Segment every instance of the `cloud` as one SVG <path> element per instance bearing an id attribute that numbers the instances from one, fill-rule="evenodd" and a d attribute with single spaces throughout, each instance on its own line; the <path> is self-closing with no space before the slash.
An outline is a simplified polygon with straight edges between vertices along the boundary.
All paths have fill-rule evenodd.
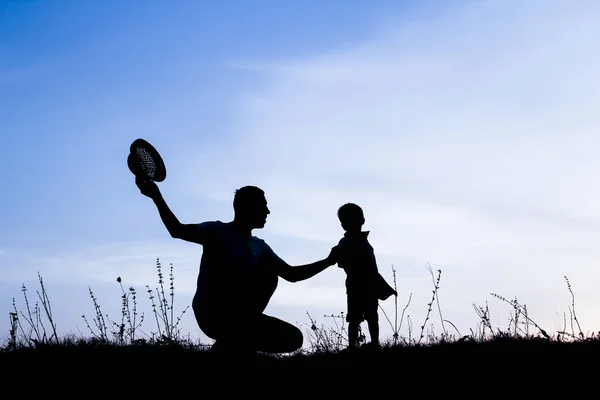
<path id="1" fill-rule="evenodd" d="M 233 101 L 230 119 L 236 133 L 199 149 L 187 148 L 169 166 L 169 186 L 180 188 L 173 199 L 179 210 L 197 210 L 199 198 L 212 207 L 199 210 L 200 220 L 225 219 L 211 211 L 231 210 L 233 189 L 251 183 L 265 188 L 271 212 L 265 229 L 257 231 L 289 264 L 302 264 L 324 258 L 343 233 L 335 215 L 339 205 L 352 200 L 363 207 L 381 272 L 391 281 L 392 265 L 397 274 L 400 308 L 411 298 L 409 313 L 416 326 L 431 299 L 432 279 L 425 265 L 441 270 L 440 301 L 444 315 L 464 333 L 478 322 L 472 306 L 488 301 L 500 324 L 508 323 L 509 307 L 489 297 L 492 292 L 526 303 L 534 321 L 552 330 L 572 302 L 563 277 L 567 274 L 577 297 L 578 315 L 584 329 L 600 329 L 593 326 L 598 309 L 595 285 L 600 257 L 600 192 L 595 181 L 598 171 L 600 81 L 596 76 L 600 66 L 600 4 L 595 2 L 481 1 L 410 22 L 398 18 L 355 47 L 295 59 L 237 60 L 229 64 L 262 82 Z M 88 285 L 98 282 L 114 282 L 119 275 L 128 284 L 137 286 L 156 283 L 155 257 L 160 257 L 166 272 L 169 263 L 174 263 L 176 288 L 188 296 L 193 292 L 202 247 L 170 240 L 117 243 L 42 253 L 11 249 L 2 256 L 7 265 L 19 265 L 21 269 L 3 268 L 3 282 L 18 281 L 40 269 L 45 279 L 70 280 Z M 343 273 L 334 267 L 306 282 L 294 284 L 282 282 L 270 305 L 285 319 L 303 321 L 311 307 L 336 313 L 344 308 Z M 393 302 L 385 302 L 386 313 L 393 312 Z"/>
<path id="2" fill-rule="evenodd" d="M 595 151 L 599 144 L 600 81 L 595 75 L 600 66 L 600 26 L 595 22 L 600 15 L 598 2 L 527 2 L 485 1 L 406 25 L 385 26 L 370 40 L 353 48 L 298 59 L 241 61 L 233 64 L 263 81 L 261 89 L 241 94 L 236 116 L 239 135 L 214 155 L 205 153 L 188 166 L 192 171 L 213 169 L 193 191 L 221 201 L 230 201 L 232 189 L 248 183 L 265 187 L 272 212 L 262 236 L 288 238 L 285 249 L 293 248 L 292 241 L 314 241 L 319 250 L 336 243 L 341 233 L 334 211 L 344 202 L 353 201 L 364 207 L 371 237 L 384 269 L 398 260 L 415 260 L 398 268 L 419 281 L 414 287 L 427 287 L 430 279 L 422 267 L 429 262 L 445 271 L 449 306 L 464 307 L 465 301 L 485 301 L 491 291 L 524 296 L 539 308 L 550 309 L 543 317 L 551 321 L 556 310 L 564 308 L 563 274 L 574 276 L 584 297 L 593 291 L 588 275 L 600 262 L 600 193 L 596 183 L 600 164 Z"/>
<path id="3" fill-rule="evenodd" d="M 130 242 L 121 242 L 77 248 L 64 248 L 55 250 L 39 251 L 23 250 L 11 252 L 11 263 L 19 267 L 3 271 L 2 281 L 7 282 L 19 280 L 27 277 L 35 279 L 38 271 L 45 279 L 78 282 L 85 282 L 86 285 L 95 282 L 115 282 L 118 276 L 122 277 L 123 281 L 136 285 L 152 284 L 157 281 L 157 257 L 161 263 L 164 275 L 167 280 L 170 264 L 174 265 L 175 275 L 182 274 L 184 279 L 181 289 L 190 292 L 195 288 L 195 278 L 201 247 L 195 255 L 189 245 L 183 252 L 181 247 L 182 243 L 166 241 Z"/>

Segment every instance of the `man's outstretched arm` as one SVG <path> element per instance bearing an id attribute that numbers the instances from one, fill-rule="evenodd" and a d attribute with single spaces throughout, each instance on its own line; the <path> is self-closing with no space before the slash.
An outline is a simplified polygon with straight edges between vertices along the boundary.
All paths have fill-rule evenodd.
<path id="1" fill-rule="evenodd" d="M 331 251 L 327 258 L 308 264 L 295 266 L 291 266 L 284 262 L 279 263 L 277 266 L 277 274 L 283 279 L 290 282 L 296 282 L 308 279 L 321 272 L 330 266 L 336 264 L 335 249 L 335 246 Z"/>
<path id="2" fill-rule="evenodd" d="M 172 237 L 201 244 L 200 232 L 199 231 L 196 224 L 182 224 L 170 209 L 163 197 L 156 183 L 149 181 L 141 181 L 136 179 L 136 183 L 141 193 L 153 200 L 156 206 L 163 223 Z"/>

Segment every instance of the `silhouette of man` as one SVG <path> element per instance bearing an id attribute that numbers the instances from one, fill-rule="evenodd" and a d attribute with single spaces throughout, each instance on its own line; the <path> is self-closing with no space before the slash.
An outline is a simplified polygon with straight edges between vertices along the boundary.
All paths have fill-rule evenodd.
<path id="1" fill-rule="evenodd" d="M 291 282 L 297 282 L 310 278 L 336 263 L 334 246 L 327 258 L 307 265 L 291 266 L 277 256 L 267 243 L 251 234 L 252 230 L 263 228 L 269 211 L 264 191 L 256 186 L 245 186 L 235 191 L 233 203 L 234 219 L 230 222 L 212 221 L 190 224 L 181 223 L 167 205 L 157 185 L 151 181 L 135 180 L 140 192 L 153 200 L 164 224 L 172 237 L 199 244 L 203 246 L 196 291 L 191 305 L 199 327 L 207 336 L 215 340 L 212 350 L 222 350 L 227 353 L 254 353 L 258 351 L 272 353 L 286 353 L 295 351 L 303 346 L 303 334 L 296 326 L 263 313 L 277 286 L 279 277 Z"/>
<path id="2" fill-rule="evenodd" d="M 347 312 L 346 319 L 348 323 L 349 344 L 348 348 L 353 349 L 357 347 L 359 328 L 361 323 L 366 319 L 371 339 L 371 345 L 375 348 L 379 348 L 378 299 L 384 300 L 393 294 L 397 296 L 397 292 L 387 283 L 379 273 L 373 248 L 367 238 L 370 231 L 362 231 L 362 227 L 365 222 L 363 211 L 361 207 L 353 203 L 347 203 L 338 208 L 338 218 L 345 232 L 344 236 L 336 246 L 338 266 L 344 270 L 346 274 Z"/>

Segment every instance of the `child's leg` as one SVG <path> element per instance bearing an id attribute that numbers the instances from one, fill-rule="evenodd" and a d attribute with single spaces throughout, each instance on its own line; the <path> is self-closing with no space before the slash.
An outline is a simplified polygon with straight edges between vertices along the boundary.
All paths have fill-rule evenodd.
<path id="1" fill-rule="evenodd" d="M 357 297 L 355 292 L 354 294 L 347 294 L 347 311 L 346 320 L 348 323 L 348 332 L 349 348 L 355 348 L 358 344 L 358 338 L 359 328 L 361 321 L 360 316 L 362 315 L 362 311 L 360 308 L 360 298 Z"/>
<path id="2" fill-rule="evenodd" d="M 376 346 L 379 346 L 379 330 L 378 319 L 371 318 L 367 320 L 368 326 L 369 331 L 371 339 L 371 343 Z"/>
<path id="3" fill-rule="evenodd" d="M 378 313 L 378 299 L 374 296 L 370 296 L 366 301 L 366 307 L 365 314 L 371 339 L 371 343 L 375 346 L 379 346 L 379 336 Z"/>
<path id="4" fill-rule="evenodd" d="M 350 348 L 354 348 L 357 346 L 358 340 L 359 323 L 355 322 L 349 322 L 348 328 L 349 336 L 349 346 Z"/>

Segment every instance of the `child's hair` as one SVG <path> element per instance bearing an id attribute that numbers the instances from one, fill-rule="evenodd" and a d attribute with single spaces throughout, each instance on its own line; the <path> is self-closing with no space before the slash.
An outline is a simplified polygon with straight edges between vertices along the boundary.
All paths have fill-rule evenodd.
<path id="1" fill-rule="evenodd" d="M 364 216 L 362 208 L 357 205 L 353 203 L 346 203 L 339 208 L 337 214 L 340 222 L 345 223 L 360 223 L 364 222 Z"/>

